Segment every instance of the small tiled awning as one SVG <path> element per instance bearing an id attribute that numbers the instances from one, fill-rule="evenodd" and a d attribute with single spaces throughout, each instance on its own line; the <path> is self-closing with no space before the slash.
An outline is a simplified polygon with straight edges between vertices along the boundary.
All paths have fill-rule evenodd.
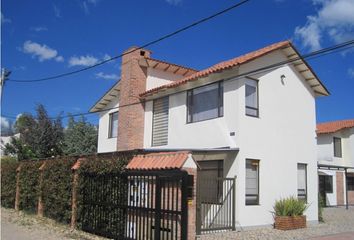
<path id="1" fill-rule="evenodd" d="M 189 157 L 190 152 L 186 151 L 180 151 L 178 152 L 163 152 L 140 155 L 135 156 L 128 164 L 126 168 L 128 170 L 162 170 L 181 169 L 186 161 Z"/>

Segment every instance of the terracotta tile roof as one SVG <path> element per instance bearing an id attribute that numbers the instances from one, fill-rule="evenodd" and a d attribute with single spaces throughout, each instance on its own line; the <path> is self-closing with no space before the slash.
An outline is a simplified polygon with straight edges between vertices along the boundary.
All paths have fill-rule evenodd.
<path id="1" fill-rule="evenodd" d="M 183 151 L 179 152 L 167 152 L 153 153 L 142 155 L 138 155 L 134 157 L 133 158 L 128 164 L 126 167 L 127 170 L 159 170 L 176 169 L 180 169 L 188 158 L 189 152 L 187 151 Z"/>
<path id="2" fill-rule="evenodd" d="M 164 85 L 151 89 L 140 94 L 140 97 L 144 97 L 150 94 L 155 93 L 162 89 L 174 88 L 187 83 L 198 79 L 199 78 L 204 77 L 210 74 L 224 70 L 239 65 L 243 64 L 265 55 L 271 52 L 287 46 L 292 46 L 290 41 L 283 41 L 268 46 L 263 48 L 246 54 L 233 59 L 216 64 L 208 68 L 195 73 L 180 80 L 175 81 L 169 84 Z"/>
<path id="3" fill-rule="evenodd" d="M 175 66 L 175 67 L 187 69 L 191 71 L 192 72 L 198 72 L 198 70 L 188 67 L 180 65 L 181 64 L 176 64 L 161 60 L 153 58 L 149 58 L 147 57 L 144 59 L 149 60 L 156 62 L 162 63 L 168 65 Z"/>
<path id="4" fill-rule="evenodd" d="M 333 133 L 346 128 L 350 128 L 354 127 L 354 119 L 349 119 L 351 120 L 345 120 L 330 122 L 317 124 L 317 134 L 320 134 Z"/>

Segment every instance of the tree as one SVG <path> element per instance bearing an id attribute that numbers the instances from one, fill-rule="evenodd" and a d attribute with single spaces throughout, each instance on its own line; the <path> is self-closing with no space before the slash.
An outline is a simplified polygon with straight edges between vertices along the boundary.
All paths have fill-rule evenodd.
<path id="1" fill-rule="evenodd" d="M 39 104 L 36 109 L 36 117 L 27 113 L 20 116 L 15 123 L 15 129 L 17 133 L 21 133 L 19 139 L 12 137 L 10 144 L 6 144 L 4 151 L 17 156 L 19 160 L 38 158 L 46 158 L 61 155 L 64 136 L 63 133 L 63 129 L 60 117 L 54 120 L 49 117 L 45 108 L 42 104 Z"/>
<path id="2" fill-rule="evenodd" d="M 97 149 L 97 136 L 98 138 L 97 130 L 95 126 L 87 122 L 85 118 L 82 115 L 78 121 L 77 121 L 70 115 L 67 128 L 64 132 L 64 145 L 63 150 L 64 154 L 69 155 L 79 155 L 86 154 L 95 153 Z"/>

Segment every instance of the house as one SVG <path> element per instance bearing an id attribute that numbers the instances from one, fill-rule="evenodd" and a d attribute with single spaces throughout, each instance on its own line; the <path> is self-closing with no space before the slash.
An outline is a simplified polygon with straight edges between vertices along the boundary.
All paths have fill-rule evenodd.
<path id="1" fill-rule="evenodd" d="M 319 173 L 319 192 L 323 199 L 324 199 L 327 206 L 337 206 L 349 204 L 354 204 L 354 119 L 346 120 L 322 123 L 317 125 L 317 140 Z"/>
<path id="2" fill-rule="evenodd" d="M 317 202 L 318 202 L 315 98 L 330 95 L 310 66 L 301 56 L 290 41 L 283 41 L 214 65 L 201 71 L 152 58 L 149 50 L 133 48 L 128 49 L 122 59 L 121 78 L 89 111 L 99 113 L 99 130 L 98 151 L 103 152 L 142 149 L 149 152 L 167 152 L 189 151 L 199 166 L 197 181 L 198 202 L 197 211 L 199 233 L 211 229 L 228 229 L 223 217 L 234 214 L 236 227 L 270 226 L 273 222 L 272 209 L 276 200 L 290 196 L 298 196 L 309 204 L 306 214 L 308 222 L 317 222 L 318 218 Z M 235 179 L 235 196 L 225 202 L 225 181 Z"/>

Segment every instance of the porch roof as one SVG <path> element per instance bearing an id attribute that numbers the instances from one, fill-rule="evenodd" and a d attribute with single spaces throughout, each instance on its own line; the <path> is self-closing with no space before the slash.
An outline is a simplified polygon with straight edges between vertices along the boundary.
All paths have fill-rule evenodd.
<path id="1" fill-rule="evenodd" d="M 128 170 L 162 170 L 181 169 L 186 161 L 190 155 L 190 151 L 180 151 L 178 152 L 167 152 L 151 153 L 138 155 L 134 157 L 128 164 L 126 168 Z"/>

